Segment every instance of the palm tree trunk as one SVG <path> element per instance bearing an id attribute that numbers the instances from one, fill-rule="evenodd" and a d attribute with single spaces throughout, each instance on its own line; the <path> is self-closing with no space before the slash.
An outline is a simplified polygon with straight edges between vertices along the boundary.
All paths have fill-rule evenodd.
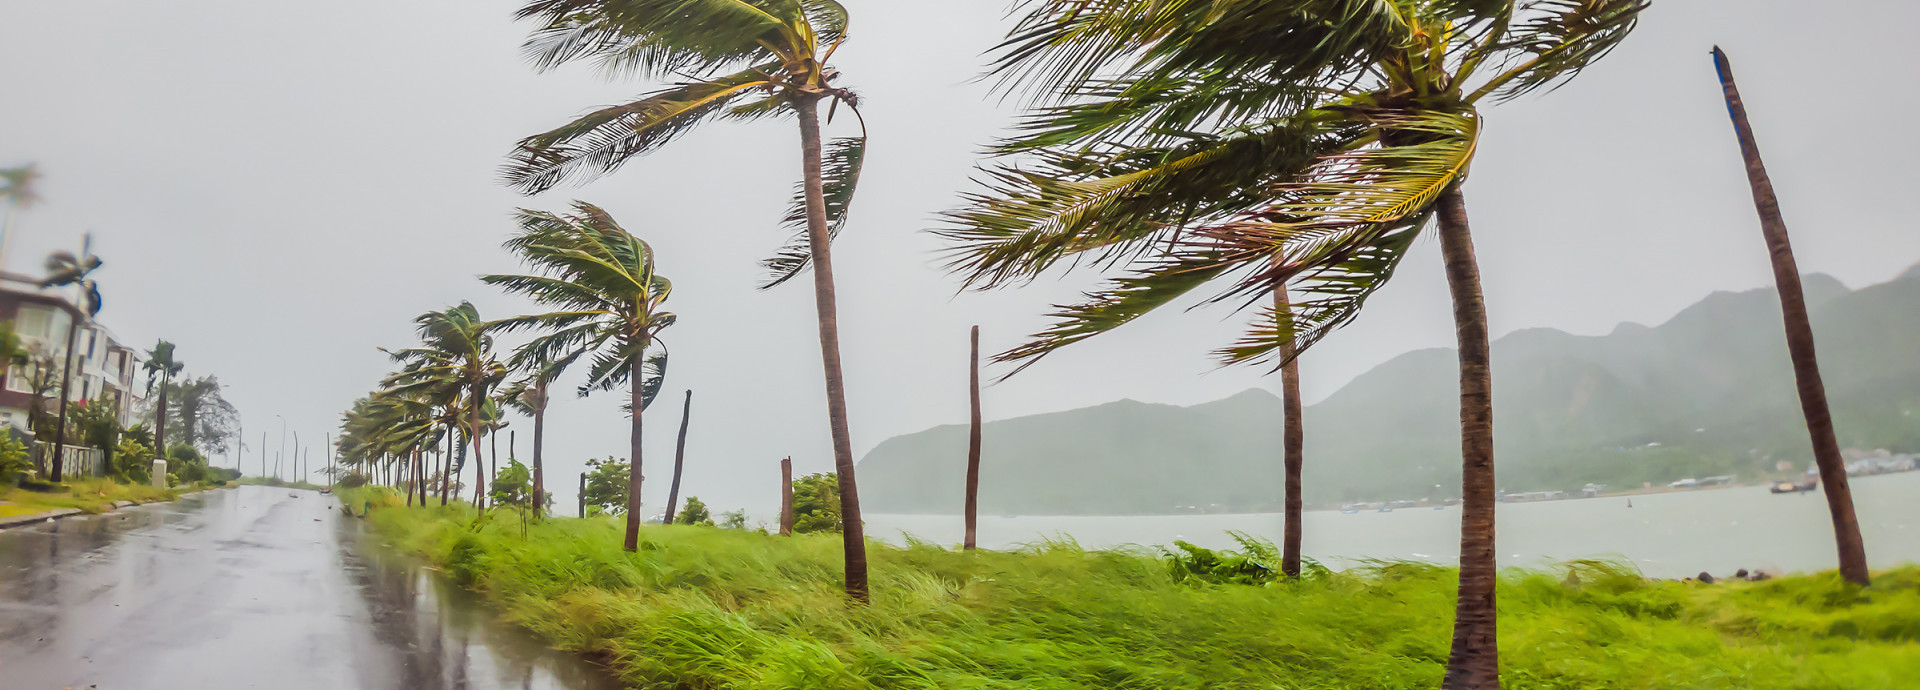
<path id="1" fill-rule="evenodd" d="M 781 459 L 781 469 L 782 475 L 779 532 L 780 536 L 791 536 L 794 525 L 792 485 L 792 471 L 791 456 Z"/>
<path id="2" fill-rule="evenodd" d="M 1840 573 L 1847 581 L 1863 586 L 1869 585 L 1870 575 L 1862 537 L 1853 504 L 1844 460 L 1841 456 L 1815 352 L 1815 344 L 1796 261 L 1772 185 L 1761 157 L 1725 53 L 1715 46 L 1713 54 L 1730 116 L 1734 125 L 1770 257 L 1783 312 L 1786 337 L 1804 415 L 1835 533 Z"/>
<path id="3" fill-rule="evenodd" d="M 836 297 L 823 191 L 822 148 L 817 109 L 818 97 L 809 95 L 793 103 L 800 120 L 806 214 L 828 406 L 828 413 L 843 520 L 842 528 L 846 593 L 855 600 L 864 604 L 870 600 L 863 527 L 854 470 L 839 344 Z"/>
<path id="4" fill-rule="evenodd" d="M 441 458 L 439 477 L 439 493 L 440 505 L 443 507 L 447 505 L 450 486 L 450 479 L 453 453 L 456 441 L 456 430 L 453 425 L 449 424 L 447 430 L 447 447 Z"/>
<path id="5" fill-rule="evenodd" d="M 644 380 L 643 357 L 636 357 L 632 366 L 630 403 L 632 408 L 630 442 L 630 462 L 629 493 L 627 504 L 624 549 L 630 552 L 636 551 L 639 527 L 643 518 L 640 514 L 643 478 L 642 466 L 643 410 L 644 406 L 643 385 Z M 646 348 L 640 348 L 638 352 L 644 352 Z"/>
<path id="6" fill-rule="evenodd" d="M 484 509 L 485 465 L 481 441 L 482 430 L 481 413 L 486 397 L 478 380 L 471 383 L 472 408 L 470 412 L 471 435 L 476 480 L 474 505 L 478 509 Z"/>
<path id="7" fill-rule="evenodd" d="M 683 409 L 683 415 L 678 434 L 674 467 L 669 496 L 665 517 L 667 523 L 673 523 L 682 474 L 684 455 L 684 449 L 687 436 L 692 394 L 691 388 L 686 393 Z"/>
<path id="8" fill-rule="evenodd" d="M 54 460 L 50 475 L 51 481 L 58 483 L 63 480 L 64 468 L 64 444 L 67 421 L 67 408 L 70 394 L 71 372 L 76 341 L 78 318 L 70 320 L 70 326 L 63 366 L 61 390 L 58 411 L 59 417 L 57 421 L 56 441 L 53 456 Z M 164 401 L 165 388 L 163 384 L 162 399 Z M 164 446 L 163 440 L 160 445 Z"/>
<path id="9" fill-rule="evenodd" d="M 543 515 L 546 506 L 543 476 L 542 450 L 544 426 L 544 413 L 546 405 L 545 382 L 541 380 L 537 385 L 538 404 L 534 412 L 534 429 L 532 462 L 534 511 L 535 517 Z"/>
<path id="10" fill-rule="evenodd" d="M 418 485 L 417 476 L 417 471 L 419 460 L 419 451 L 416 447 L 411 454 L 410 461 L 406 465 L 406 474 L 413 475 L 417 479 L 404 487 L 407 498 L 407 506 L 411 508 L 414 504 L 416 489 Z M 389 467 L 389 479 L 395 478 L 390 465 Z M 421 501 L 424 503 L 424 496 Z M 396 487 L 401 486 L 396 483 Z"/>
<path id="11" fill-rule="evenodd" d="M 426 472 L 426 463 L 424 449 L 416 447 L 413 452 L 413 471 L 414 477 L 413 488 L 419 495 L 421 507 L 425 507 L 427 503 Z"/>
<path id="12" fill-rule="evenodd" d="M 1453 305 L 1459 359 L 1462 450 L 1462 519 L 1459 586 L 1451 655 L 1443 686 L 1447 690 L 1497 690 L 1499 686 L 1496 593 L 1498 566 L 1494 537 L 1496 492 L 1494 461 L 1490 347 L 1483 294 L 1463 195 L 1457 185 L 1443 194 L 1438 204 L 1441 247 Z"/>
<path id="13" fill-rule="evenodd" d="M 976 547 L 979 470 L 982 440 L 982 419 L 979 378 L 979 327 L 975 325 L 971 328 L 969 377 L 970 383 L 970 424 L 964 509 L 964 526 L 963 550 L 972 550 Z"/>
<path id="14" fill-rule="evenodd" d="M 166 433 L 169 411 L 167 402 L 169 385 L 171 373 L 163 373 L 161 380 L 161 387 L 156 414 L 155 438 L 156 442 L 156 455 L 161 458 L 167 458 L 167 448 Z"/>
<path id="15" fill-rule="evenodd" d="M 1300 574 L 1303 508 L 1302 485 L 1303 451 L 1303 425 L 1299 375 L 1294 342 L 1290 339 L 1280 347 L 1283 364 L 1281 371 L 1283 406 L 1284 520 L 1282 547 L 1282 571 L 1287 578 L 1298 578 Z M 1275 308 L 1283 323 L 1291 323 L 1291 307 L 1286 287 L 1282 285 L 1274 292 Z"/>
<path id="16" fill-rule="evenodd" d="M 579 477 L 579 486 L 577 496 L 578 517 L 583 519 L 586 515 L 585 491 L 586 481 L 586 473 L 582 472 Z"/>
<path id="17" fill-rule="evenodd" d="M 490 481 L 497 482 L 498 474 L 498 454 L 497 431 L 490 431 L 488 436 L 490 445 L 490 456 L 489 473 Z M 493 499 L 489 494 L 485 499 L 488 507 L 492 507 L 493 503 Z"/>

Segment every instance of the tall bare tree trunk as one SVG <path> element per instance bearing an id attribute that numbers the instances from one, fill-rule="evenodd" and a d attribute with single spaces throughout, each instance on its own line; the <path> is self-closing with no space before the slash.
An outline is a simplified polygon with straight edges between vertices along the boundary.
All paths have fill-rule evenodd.
<path id="1" fill-rule="evenodd" d="M 1280 349 L 1284 364 L 1281 371 L 1283 407 L 1284 518 L 1285 522 L 1282 543 L 1282 570 L 1285 577 L 1296 578 L 1300 576 L 1303 508 L 1302 486 L 1303 452 L 1303 425 L 1299 375 L 1295 356 L 1298 349 L 1290 338 Z M 1274 293 L 1276 313 L 1287 323 L 1291 323 L 1291 307 L 1286 287 L 1282 284 Z"/>
<path id="2" fill-rule="evenodd" d="M 582 472 L 579 477 L 579 485 L 577 497 L 578 499 L 578 517 L 583 519 L 586 515 L 585 507 L 586 507 L 585 499 L 586 473 Z"/>
<path id="3" fill-rule="evenodd" d="M 781 491 L 781 500 L 779 522 L 779 536 L 791 536 L 794 525 L 792 482 L 792 471 L 791 456 L 782 459 L 780 464 L 782 476 Z"/>
<path id="4" fill-rule="evenodd" d="M 630 403 L 632 408 L 630 442 L 631 459 L 630 463 L 629 496 L 627 502 L 624 548 L 630 552 L 636 551 L 639 527 L 641 523 L 641 501 L 643 477 L 642 468 L 642 428 L 644 401 L 643 390 L 644 375 L 642 358 L 636 358 L 632 366 L 631 379 L 631 398 Z M 638 350 L 644 352 L 645 348 Z"/>
<path id="5" fill-rule="evenodd" d="M 446 450 L 441 459 L 439 478 L 439 493 L 440 505 L 443 507 L 447 505 L 450 486 L 450 477 L 457 432 L 455 425 L 449 424 L 447 428 L 447 445 Z"/>
<path id="6" fill-rule="evenodd" d="M 979 327 L 975 325 L 971 328 L 969 377 L 970 381 L 970 424 L 964 512 L 965 527 L 963 549 L 972 550 L 976 548 L 979 470 L 982 440 L 982 418 L 979 375 Z"/>
<path id="7" fill-rule="evenodd" d="M 472 445 L 475 475 L 476 479 L 474 504 L 477 509 L 484 509 L 485 481 L 486 462 L 483 454 L 481 437 L 483 430 L 481 420 L 481 414 L 485 399 L 485 394 L 479 381 L 473 381 L 471 385 L 470 395 L 473 397 L 470 414 L 470 434 Z"/>
<path id="8" fill-rule="evenodd" d="M 1463 195 L 1457 185 L 1443 194 L 1438 204 L 1441 247 L 1453 305 L 1459 359 L 1462 454 L 1462 518 L 1459 586 L 1454 634 L 1448 668 L 1443 685 L 1446 690 L 1497 690 L 1499 686 L 1496 591 L 1498 566 L 1495 544 L 1495 484 L 1490 346 L 1483 293 Z"/>
<path id="9" fill-rule="evenodd" d="M 839 344 L 836 297 L 823 191 L 822 148 L 817 109 L 819 96 L 809 94 L 797 99 L 794 105 L 800 121 L 806 213 L 828 405 L 828 412 L 844 526 L 842 530 L 846 593 L 854 600 L 863 603 L 870 601 L 863 525 L 854 470 Z"/>
<path id="10" fill-rule="evenodd" d="M 543 471 L 542 452 L 544 429 L 544 414 L 546 407 L 546 381 L 543 379 L 536 382 L 537 405 L 534 410 L 533 465 L 533 494 L 536 516 L 544 515 L 546 504 Z"/>
<path id="11" fill-rule="evenodd" d="M 67 423 L 68 419 L 67 410 L 70 394 L 74 354 L 79 318 L 71 319 L 63 367 L 58 414 L 56 435 L 50 479 L 56 483 L 63 481 L 64 469 L 64 453 Z M 162 412 L 164 416 L 165 387 L 163 383 L 161 400 L 163 404 Z M 158 443 L 163 447 L 158 456 L 164 457 L 164 437 Z"/>
<path id="12" fill-rule="evenodd" d="M 688 430 L 692 393 L 690 388 L 686 393 L 683 409 L 683 415 L 678 434 L 674 467 L 669 496 L 665 517 L 666 523 L 673 523 L 682 474 L 684 455 L 684 451 Z"/>
<path id="13" fill-rule="evenodd" d="M 489 473 L 490 481 L 497 481 L 498 473 L 498 454 L 497 431 L 491 431 L 488 435 L 490 448 Z M 492 498 L 490 495 L 485 498 L 488 508 L 492 506 Z"/>
<path id="14" fill-rule="evenodd" d="M 1784 319 L 1786 338 L 1803 412 L 1834 529 L 1840 572 L 1845 580 L 1865 587 L 1871 581 L 1862 537 L 1854 507 L 1844 460 L 1841 456 L 1816 355 L 1814 334 L 1811 327 L 1800 277 L 1786 227 L 1725 53 L 1715 46 L 1713 54 L 1724 96 L 1738 139 L 1771 262 Z"/>

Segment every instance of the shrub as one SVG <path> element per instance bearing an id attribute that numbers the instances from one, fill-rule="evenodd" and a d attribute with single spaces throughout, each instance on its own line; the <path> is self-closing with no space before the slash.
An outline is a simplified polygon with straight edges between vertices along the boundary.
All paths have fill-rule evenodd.
<path id="1" fill-rule="evenodd" d="M 682 510 L 675 515 L 674 524 L 714 526 L 708 507 L 697 497 L 689 496 Z"/>
<path id="2" fill-rule="evenodd" d="M 840 511 L 840 500 L 836 475 L 832 473 L 818 473 L 795 479 L 793 485 L 794 531 L 798 533 L 829 532 L 841 532 L 843 523 Z"/>

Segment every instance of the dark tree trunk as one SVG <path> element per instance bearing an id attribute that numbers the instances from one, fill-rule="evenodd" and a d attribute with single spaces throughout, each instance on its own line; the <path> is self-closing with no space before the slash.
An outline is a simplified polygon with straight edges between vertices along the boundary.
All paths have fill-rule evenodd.
<path id="1" fill-rule="evenodd" d="M 543 379 L 537 383 L 537 393 L 538 401 L 534 413 L 534 428 L 532 462 L 533 486 L 533 494 L 536 516 L 543 515 L 546 506 L 544 486 L 542 453 L 544 429 L 544 414 L 546 406 L 546 383 Z"/>
<path id="2" fill-rule="evenodd" d="M 441 459 L 439 478 L 439 500 L 442 507 L 447 506 L 453 455 L 456 442 L 457 429 L 452 423 L 447 426 L 447 447 Z"/>
<path id="3" fill-rule="evenodd" d="M 1490 349 L 1484 300 L 1463 194 L 1456 185 L 1439 198 L 1439 232 L 1454 314 L 1459 360 L 1462 451 L 1462 519 L 1459 584 L 1452 650 L 1443 687 L 1447 690 L 1497 690 L 1499 686 L 1496 592 L 1498 565 L 1495 544 L 1495 485 Z"/>
<path id="4" fill-rule="evenodd" d="M 1840 573 L 1845 580 L 1865 587 L 1871 581 L 1867 558 L 1851 495 L 1845 463 L 1840 453 L 1815 349 L 1815 341 L 1806 306 L 1800 276 L 1777 199 L 1762 160 L 1725 53 L 1717 47 L 1712 50 L 1728 109 L 1736 132 L 1770 258 L 1783 313 L 1786 338 L 1803 412 L 1835 533 Z"/>
<path id="5" fill-rule="evenodd" d="M 486 482 L 485 476 L 486 466 L 482 448 L 482 433 L 481 412 L 486 398 L 480 382 L 476 380 L 471 383 L 472 408 L 470 414 L 472 448 L 476 481 L 474 505 L 478 509 L 484 509 L 485 486 Z"/>
<path id="6" fill-rule="evenodd" d="M 782 476 L 779 532 L 780 536 L 791 536 L 794 525 L 792 482 L 792 469 L 791 456 L 781 459 L 781 470 Z"/>
<path id="7" fill-rule="evenodd" d="M 426 463 L 424 449 L 416 447 L 413 452 L 413 469 L 414 477 L 413 490 L 419 494 L 421 507 L 425 507 L 428 499 L 426 480 Z"/>
<path id="8" fill-rule="evenodd" d="M 971 327 L 970 342 L 969 388 L 970 396 L 970 424 L 964 508 L 964 525 L 963 550 L 974 550 L 976 545 L 979 473 L 982 439 L 982 419 L 979 372 L 979 326 Z"/>
<path id="9" fill-rule="evenodd" d="M 684 451 L 688 430 L 692 393 L 690 388 L 686 393 L 683 409 L 683 415 L 678 434 L 674 467 L 667 507 L 665 514 L 665 521 L 670 524 L 673 522 L 677 503 L 677 497 L 681 482 L 684 457 Z"/>
<path id="10" fill-rule="evenodd" d="M 489 433 L 490 452 L 489 481 L 497 482 L 498 474 L 498 468 L 497 464 L 498 456 L 497 431 Z M 493 499 L 490 495 L 485 498 L 486 505 L 491 508 L 493 504 Z"/>
<path id="11" fill-rule="evenodd" d="M 579 477 L 578 502 L 578 517 L 583 518 L 586 516 L 585 505 L 586 507 L 585 498 L 586 473 L 582 472 Z"/>
<path id="12" fill-rule="evenodd" d="M 818 96 L 804 96 L 793 103 L 800 120 L 806 213 L 828 405 L 828 412 L 843 519 L 843 545 L 846 593 L 854 600 L 863 603 L 870 601 L 863 525 L 852 453 L 839 343 L 836 296 L 823 190 L 822 147 L 817 110 Z"/>
<path id="13" fill-rule="evenodd" d="M 156 442 L 156 456 L 164 459 L 168 457 L 166 435 L 168 416 L 169 418 L 168 392 L 171 373 L 163 373 L 161 381 L 161 387 L 156 414 L 155 436 Z"/>
<path id="14" fill-rule="evenodd" d="M 69 335 L 67 341 L 67 348 L 64 354 L 65 363 L 61 372 L 62 378 L 58 408 L 59 417 L 56 424 L 56 435 L 50 479 L 56 483 L 63 481 L 64 471 L 64 443 L 67 424 L 67 409 L 70 393 L 71 373 L 73 358 L 76 342 L 78 319 L 70 320 Z M 165 387 L 163 383 L 162 400 L 164 404 Z"/>
<path id="15" fill-rule="evenodd" d="M 642 357 L 636 357 L 632 366 L 631 379 L 631 403 L 630 462 L 629 495 L 627 501 L 624 549 L 630 552 L 636 551 L 639 528 L 642 521 L 641 504 L 643 478 L 642 465 L 642 428 L 644 403 L 643 388 L 644 374 Z"/>
<path id="16" fill-rule="evenodd" d="M 419 449 L 414 449 L 411 454 L 410 462 L 405 466 L 408 468 L 407 474 L 414 476 L 414 481 L 404 487 L 407 498 L 407 506 L 411 508 L 414 504 L 415 495 L 419 483 L 417 479 L 418 474 L 417 470 L 419 462 Z M 390 472 L 389 476 L 390 480 L 393 476 Z M 424 497 L 422 501 L 424 504 Z"/>
<path id="17" fill-rule="evenodd" d="M 1282 570 L 1285 577 L 1296 578 L 1300 576 L 1303 508 L 1302 488 L 1303 448 L 1303 425 L 1299 375 L 1295 358 L 1297 349 L 1290 338 L 1281 348 L 1281 356 L 1284 362 L 1281 370 L 1284 418 L 1283 425 L 1284 501 L 1285 522 L 1282 543 Z M 1286 288 L 1283 284 L 1274 292 L 1275 310 L 1284 323 L 1290 323 L 1292 313 Z"/>

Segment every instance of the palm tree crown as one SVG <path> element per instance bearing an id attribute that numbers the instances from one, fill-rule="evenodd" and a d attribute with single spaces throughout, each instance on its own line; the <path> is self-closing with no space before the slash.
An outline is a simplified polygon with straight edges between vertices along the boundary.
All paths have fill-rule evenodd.
<path id="1" fill-rule="evenodd" d="M 656 348 L 660 332 L 674 323 L 677 317 L 661 308 L 671 292 L 671 281 L 655 272 L 655 255 L 649 245 L 620 227 L 603 209 L 577 201 L 574 216 L 523 210 L 518 216 L 523 232 L 506 244 L 543 275 L 487 275 L 482 281 L 560 309 L 554 312 L 503 319 L 493 322 L 488 328 L 506 330 L 537 328 L 552 331 L 533 339 L 518 350 L 512 362 L 522 369 L 534 362 L 548 362 L 542 369 L 557 373 L 583 357 L 591 358 L 587 378 L 580 388 L 582 396 L 594 390 L 610 390 L 628 383 L 634 371 L 646 372 L 639 383 L 648 402 L 657 393 L 665 363 L 665 351 Z"/>
<path id="2" fill-rule="evenodd" d="M 1060 308 L 1055 325 L 999 358 L 1028 363 L 1057 349 L 1118 327 L 1203 285 L 1224 281 L 1212 299 L 1252 306 L 1288 283 L 1305 296 L 1288 314 L 1264 307 L 1244 337 L 1219 353 L 1228 363 L 1271 359 L 1289 342 L 1296 354 L 1353 317 L 1367 297 L 1389 278 L 1444 193 L 1465 179 L 1480 137 L 1479 104 L 1554 86 L 1613 49 L 1633 27 L 1645 0 L 1331 0 L 1323 2 L 1248 2 L 1241 0 L 1041 0 L 1004 43 L 996 71 L 1041 105 L 996 152 L 1030 159 L 1030 169 L 1009 165 L 994 169 L 942 233 L 956 243 L 950 266 L 976 289 L 1028 280 L 1065 261 L 1130 270 L 1082 303 Z"/>
<path id="3" fill-rule="evenodd" d="M 517 16 L 542 23 L 526 45 L 527 54 L 541 70 L 582 59 L 594 61 L 608 74 L 630 74 L 652 79 L 686 79 L 631 102 L 600 109 L 559 128 L 521 140 L 504 172 L 508 182 L 528 193 L 540 192 L 566 179 L 587 180 L 612 171 L 633 158 L 649 153 L 712 119 L 754 119 L 786 114 L 801 105 L 810 109 L 821 100 L 847 105 L 858 117 L 856 94 L 832 84 L 838 74 L 827 62 L 847 37 L 848 13 L 836 0 L 539 0 L 522 7 Z M 831 234 L 838 234 L 864 161 L 866 135 L 862 134 L 829 142 L 825 156 L 825 204 Z M 764 263 L 769 272 L 764 288 L 779 284 L 801 273 L 810 263 L 804 200 L 796 197 L 783 223 L 795 234 L 790 242 Z"/>

